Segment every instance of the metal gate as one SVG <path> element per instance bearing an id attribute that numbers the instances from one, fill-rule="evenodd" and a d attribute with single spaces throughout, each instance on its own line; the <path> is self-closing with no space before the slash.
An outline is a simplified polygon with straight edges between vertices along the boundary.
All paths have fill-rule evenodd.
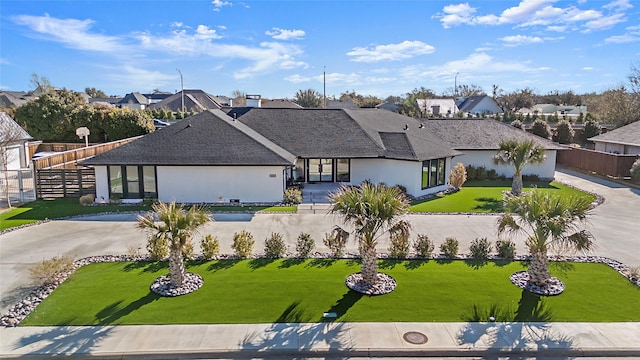
<path id="1" fill-rule="evenodd" d="M 36 189 L 38 198 L 76 197 L 79 197 L 83 195 L 95 193 L 95 172 L 93 168 L 79 168 L 75 169 L 40 169 L 36 170 L 37 174 Z"/>

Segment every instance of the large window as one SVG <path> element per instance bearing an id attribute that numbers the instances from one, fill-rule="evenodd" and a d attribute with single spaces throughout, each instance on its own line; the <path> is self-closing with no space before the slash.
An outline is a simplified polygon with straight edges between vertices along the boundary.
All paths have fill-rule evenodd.
<path id="1" fill-rule="evenodd" d="M 443 158 L 439 159 L 434 159 L 423 161 L 422 172 L 422 189 L 424 189 L 444 185 L 445 183 L 445 169 L 446 159 Z"/>
<path id="2" fill-rule="evenodd" d="M 108 173 L 110 193 L 110 197 L 115 198 L 133 199 L 146 198 L 157 198 L 156 173 L 156 169 L 152 166 L 108 166 Z"/>
<path id="3" fill-rule="evenodd" d="M 339 182 L 350 182 L 350 159 L 337 159 L 336 162 L 336 181 Z"/>

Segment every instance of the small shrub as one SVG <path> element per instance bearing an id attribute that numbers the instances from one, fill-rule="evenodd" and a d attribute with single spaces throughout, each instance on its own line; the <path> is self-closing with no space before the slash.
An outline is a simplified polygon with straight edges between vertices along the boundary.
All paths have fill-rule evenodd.
<path id="1" fill-rule="evenodd" d="M 336 226 L 331 233 L 325 234 L 325 238 L 323 240 L 324 245 L 330 249 L 331 255 L 333 257 L 339 257 L 343 256 L 349 236 L 348 232 L 341 228 Z"/>
<path id="2" fill-rule="evenodd" d="M 287 205 L 296 205 L 302 203 L 302 193 L 300 189 L 294 187 L 290 187 L 285 190 L 283 198 L 283 203 Z"/>
<path id="3" fill-rule="evenodd" d="M 207 259 L 212 259 L 219 254 L 220 249 L 219 248 L 219 241 L 217 237 L 213 237 L 210 233 L 202 238 L 200 243 L 204 258 Z"/>
<path id="4" fill-rule="evenodd" d="M 513 241 L 509 240 L 497 240 L 496 243 L 496 249 L 499 257 L 504 258 L 502 259 L 512 260 L 515 258 L 516 252 L 515 244 Z"/>
<path id="5" fill-rule="evenodd" d="M 457 163 L 455 167 L 450 171 L 450 184 L 457 189 L 463 188 L 462 187 L 464 183 L 467 179 L 467 172 L 463 164 L 461 163 Z"/>
<path id="6" fill-rule="evenodd" d="M 551 139 L 551 135 L 552 135 L 551 129 L 549 125 L 546 121 L 538 119 L 533 122 L 531 126 L 531 133 L 538 136 L 542 137 L 546 139 Z"/>
<path id="7" fill-rule="evenodd" d="M 135 244 L 128 244 L 126 247 L 126 254 L 133 257 L 141 255 L 140 254 L 140 249 L 139 245 Z"/>
<path id="8" fill-rule="evenodd" d="M 265 248 L 265 256 L 268 258 L 281 258 L 285 254 L 286 250 L 286 245 L 281 234 L 273 232 L 271 236 L 266 239 L 264 244 Z"/>
<path id="9" fill-rule="evenodd" d="M 74 267 L 73 263 L 73 259 L 67 256 L 63 256 L 59 257 L 54 257 L 48 260 L 43 260 L 42 262 L 35 265 L 30 268 L 30 278 L 41 285 L 49 285 L 54 284 L 61 280 L 60 276 L 67 272 L 72 271 Z"/>
<path id="10" fill-rule="evenodd" d="M 640 181 L 640 159 L 637 159 L 633 164 L 630 170 L 631 178 L 635 181 Z"/>
<path id="11" fill-rule="evenodd" d="M 253 236 L 250 232 L 244 230 L 239 233 L 234 233 L 233 237 L 233 241 L 232 248 L 237 256 L 241 258 L 245 258 L 251 256 L 253 251 L 253 247 L 255 243 Z"/>
<path id="12" fill-rule="evenodd" d="M 491 169 L 487 170 L 487 179 L 493 181 L 497 180 L 499 177 L 496 170 L 494 169 Z"/>
<path id="13" fill-rule="evenodd" d="M 389 251 L 391 257 L 403 259 L 407 257 L 410 249 L 410 244 L 409 237 L 410 235 L 408 231 L 396 231 L 391 234 L 390 238 L 390 242 Z"/>
<path id="14" fill-rule="evenodd" d="M 315 242 L 311 235 L 307 233 L 301 232 L 298 237 L 296 244 L 296 248 L 297 256 L 301 258 L 305 258 L 309 257 L 315 246 Z"/>
<path id="15" fill-rule="evenodd" d="M 466 168 L 467 180 L 476 180 L 477 178 L 476 173 L 476 169 L 474 166 L 470 165 L 469 164 Z"/>
<path id="16" fill-rule="evenodd" d="M 487 180 L 487 170 L 485 166 L 481 166 L 476 168 L 476 179 L 482 181 Z"/>
<path id="17" fill-rule="evenodd" d="M 168 256 L 169 252 L 169 242 L 162 238 L 149 237 L 146 248 L 148 252 L 150 259 L 156 261 L 164 259 Z"/>
<path id="18" fill-rule="evenodd" d="M 434 245 L 427 235 L 423 234 L 418 234 L 417 239 L 413 247 L 418 256 L 425 258 L 429 258 L 434 250 Z"/>
<path id="19" fill-rule="evenodd" d="M 194 248 L 193 243 L 189 240 L 187 240 L 182 249 L 182 254 L 185 259 L 193 259 L 194 257 Z"/>
<path id="20" fill-rule="evenodd" d="M 444 254 L 446 257 L 453 258 L 458 254 L 459 245 L 459 241 L 456 238 L 452 237 L 447 237 L 444 242 L 440 246 L 440 252 Z"/>
<path id="21" fill-rule="evenodd" d="M 87 194 L 82 196 L 79 198 L 79 203 L 82 205 L 90 205 L 94 203 L 95 201 L 95 195 L 91 194 Z"/>
<path id="22" fill-rule="evenodd" d="M 477 259 L 488 259 L 490 253 L 492 249 L 491 245 L 486 237 L 482 238 L 477 238 L 472 241 L 470 246 L 470 250 L 472 258 Z"/>

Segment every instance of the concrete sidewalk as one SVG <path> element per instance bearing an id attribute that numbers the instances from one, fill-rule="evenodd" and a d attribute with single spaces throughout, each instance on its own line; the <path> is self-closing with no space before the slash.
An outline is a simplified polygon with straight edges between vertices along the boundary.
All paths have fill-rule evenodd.
<path id="1" fill-rule="evenodd" d="M 79 327 L 24 327 L 0 329 L 0 353 L 2 358 L 48 358 L 55 355 L 65 355 L 83 358 L 89 356 L 104 359 L 165 358 L 235 358 L 376 357 L 486 357 L 509 356 L 560 357 L 621 357 L 640 357 L 640 323 L 319 323 L 305 324 L 266 324 L 139 326 Z"/>

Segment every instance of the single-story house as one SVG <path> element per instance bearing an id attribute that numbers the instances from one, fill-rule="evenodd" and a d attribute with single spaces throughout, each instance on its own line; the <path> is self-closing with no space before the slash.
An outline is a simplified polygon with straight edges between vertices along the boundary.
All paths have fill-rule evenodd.
<path id="1" fill-rule="evenodd" d="M 412 196 L 421 196 L 445 190 L 448 186 L 450 169 L 463 155 L 449 140 L 438 131 L 437 123 L 444 125 L 446 121 L 432 120 L 424 122 L 388 111 L 373 109 L 330 109 L 242 108 L 242 112 L 214 110 L 205 111 L 117 148 L 83 161 L 82 165 L 94 166 L 96 173 L 97 202 L 108 198 L 139 199 L 146 197 L 189 203 L 244 202 L 279 202 L 286 187 L 293 183 L 335 183 L 356 185 L 366 180 L 404 186 Z M 464 131 L 499 124 L 498 134 L 491 134 L 491 142 L 480 141 L 472 146 L 458 146 L 475 150 L 469 157 L 478 164 L 486 164 L 497 151 L 497 138 L 531 138 L 535 136 L 492 120 L 446 120 L 453 126 L 450 131 Z M 541 177 L 553 177 L 556 149 L 552 143 L 539 139 L 549 150 L 547 165 L 541 167 Z M 485 159 L 476 159 L 481 153 Z M 501 172 L 508 175 L 508 168 Z"/>
<path id="2" fill-rule="evenodd" d="M 452 117 L 456 116 L 459 110 L 455 103 L 454 99 L 416 99 L 417 105 L 421 112 L 423 117 L 436 116 Z"/>
<path id="3" fill-rule="evenodd" d="M 595 143 L 595 150 L 598 151 L 610 153 L 621 154 L 640 155 L 640 120 L 632 123 L 593 137 L 589 139 Z"/>
<path id="4" fill-rule="evenodd" d="M 134 92 L 125 95 L 117 104 L 118 107 L 123 108 L 128 108 L 132 109 L 143 110 L 150 104 L 150 100 L 140 93 L 138 92 Z"/>
<path id="5" fill-rule="evenodd" d="M 542 163 L 528 166 L 523 171 L 523 175 L 536 174 L 542 179 L 553 179 L 555 175 L 556 152 L 565 148 L 555 143 L 512 126 L 492 119 L 466 119 L 462 120 L 428 120 L 424 122 L 425 129 L 445 142 L 454 149 L 463 153 L 452 158 L 453 165 L 459 162 L 466 166 L 471 165 L 475 167 L 484 166 L 488 169 L 494 169 L 500 175 L 512 178 L 514 170 L 511 166 L 495 165 L 492 159 L 497 152 L 502 141 L 509 140 L 516 140 L 521 141 L 532 140 L 545 149 L 546 160 Z"/>
<path id="6" fill-rule="evenodd" d="M 0 171 L 23 169 L 29 167 L 30 161 L 28 155 L 27 142 L 33 138 L 17 123 L 5 112 L 0 112 L 0 147 Z"/>
<path id="7" fill-rule="evenodd" d="M 470 114 L 478 116 L 485 114 L 494 114 L 503 113 L 502 108 L 498 105 L 494 99 L 486 95 L 478 95 L 474 96 L 460 97 L 456 99 L 456 105 L 460 111 L 466 114 Z"/>

